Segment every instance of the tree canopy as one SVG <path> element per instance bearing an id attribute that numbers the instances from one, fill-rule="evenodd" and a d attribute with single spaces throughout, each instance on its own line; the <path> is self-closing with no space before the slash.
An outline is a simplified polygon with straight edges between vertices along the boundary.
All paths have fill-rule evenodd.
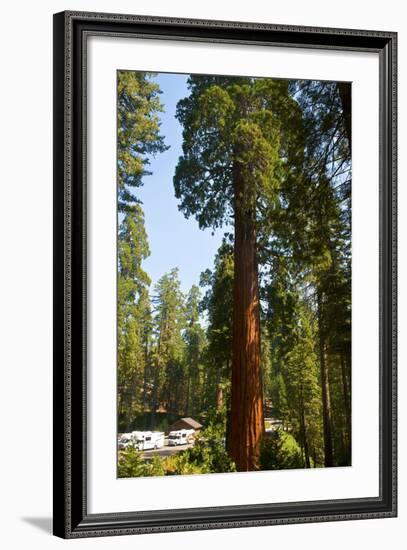
<path id="1" fill-rule="evenodd" d="M 117 142 L 118 204 L 120 211 L 126 210 L 128 203 L 139 202 L 134 190 L 142 185 L 144 176 L 149 174 L 147 167 L 150 162 L 150 156 L 166 150 L 164 139 L 160 134 L 160 114 L 163 109 L 159 96 L 160 91 L 158 85 L 151 80 L 151 73 L 128 71 L 118 71 L 117 84 L 117 113 L 118 119 Z"/>

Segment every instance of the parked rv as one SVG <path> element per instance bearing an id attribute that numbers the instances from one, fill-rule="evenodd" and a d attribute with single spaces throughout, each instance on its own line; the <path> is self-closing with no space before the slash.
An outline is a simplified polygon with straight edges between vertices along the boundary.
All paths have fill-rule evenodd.
<path id="1" fill-rule="evenodd" d="M 158 449 L 164 446 L 164 432 L 155 432 L 147 431 L 143 432 L 139 431 L 133 431 L 132 436 L 133 444 L 137 450 L 142 451 L 154 449 Z"/>
<path id="2" fill-rule="evenodd" d="M 125 433 L 123 435 L 122 433 L 118 439 L 118 448 L 121 449 L 126 449 L 129 445 L 133 445 L 132 433 Z"/>
<path id="3" fill-rule="evenodd" d="M 195 430 L 191 429 L 192 430 L 178 430 L 170 432 L 168 438 L 168 445 L 171 446 L 185 445 L 186 444 L 193 443 L 194 439 Z"/>

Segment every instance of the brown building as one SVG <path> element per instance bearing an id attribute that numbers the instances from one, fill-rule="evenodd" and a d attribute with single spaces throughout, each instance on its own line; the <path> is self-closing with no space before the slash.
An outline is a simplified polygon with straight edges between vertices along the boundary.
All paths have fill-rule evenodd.
<path id="1" fill-rule="evenodd" d="M 202 426 L 200 423 L 189 417 L 185 417 L 177 420 L 169 427 L 169 431 L 176 431 L 185 429 L 189 430 L 192 429 L 196 431 L 197 432 L 201 430 Z"/>

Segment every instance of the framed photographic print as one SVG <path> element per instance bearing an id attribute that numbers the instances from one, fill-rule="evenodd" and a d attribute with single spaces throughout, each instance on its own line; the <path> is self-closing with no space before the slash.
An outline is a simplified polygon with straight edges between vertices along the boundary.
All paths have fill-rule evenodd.
<path id="1" fill-rule="evenodd" d="M 54 15 L 54 534 L 67 538 L 396 516 L 396 33 L 73 12 Z"/>

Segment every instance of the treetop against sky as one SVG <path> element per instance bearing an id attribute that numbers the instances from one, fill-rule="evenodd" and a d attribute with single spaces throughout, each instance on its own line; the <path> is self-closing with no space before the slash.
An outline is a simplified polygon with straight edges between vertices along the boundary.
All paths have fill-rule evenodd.
<path id="1" fill-rule="evenodd" d="M 221 243 L 225 228 L 216 231 L 200 230 L 194 218 L 186 219 L 177 207 L 179 203 L 174 194 L 173 178 L 175 167 L 182 152 L 182 128 L 175 116 L 177 102 L 188 94 L 187 83 L 188 75 L 160 73 L 152 78 L 158 83 L 162 93 L 159 98 L 164 105 L 164 112 L 160 114 L 161 122 L 161 132 L 169 149 L 153 157 L 148 168 L 152 174 L 144 178 L 144 184 L 137 189 L 137 197 L 142 201 L 145 218 L 145 225 L 148 236 L 151 254 L 143 261 L 143 266 L 152 280 L 151 288 L 152 292 L 161 275 L 178 266 L 182 292 L 187 292 L 193 284 L 198 284 L 201 272 L 212 267 L 214 257 Z"/>

